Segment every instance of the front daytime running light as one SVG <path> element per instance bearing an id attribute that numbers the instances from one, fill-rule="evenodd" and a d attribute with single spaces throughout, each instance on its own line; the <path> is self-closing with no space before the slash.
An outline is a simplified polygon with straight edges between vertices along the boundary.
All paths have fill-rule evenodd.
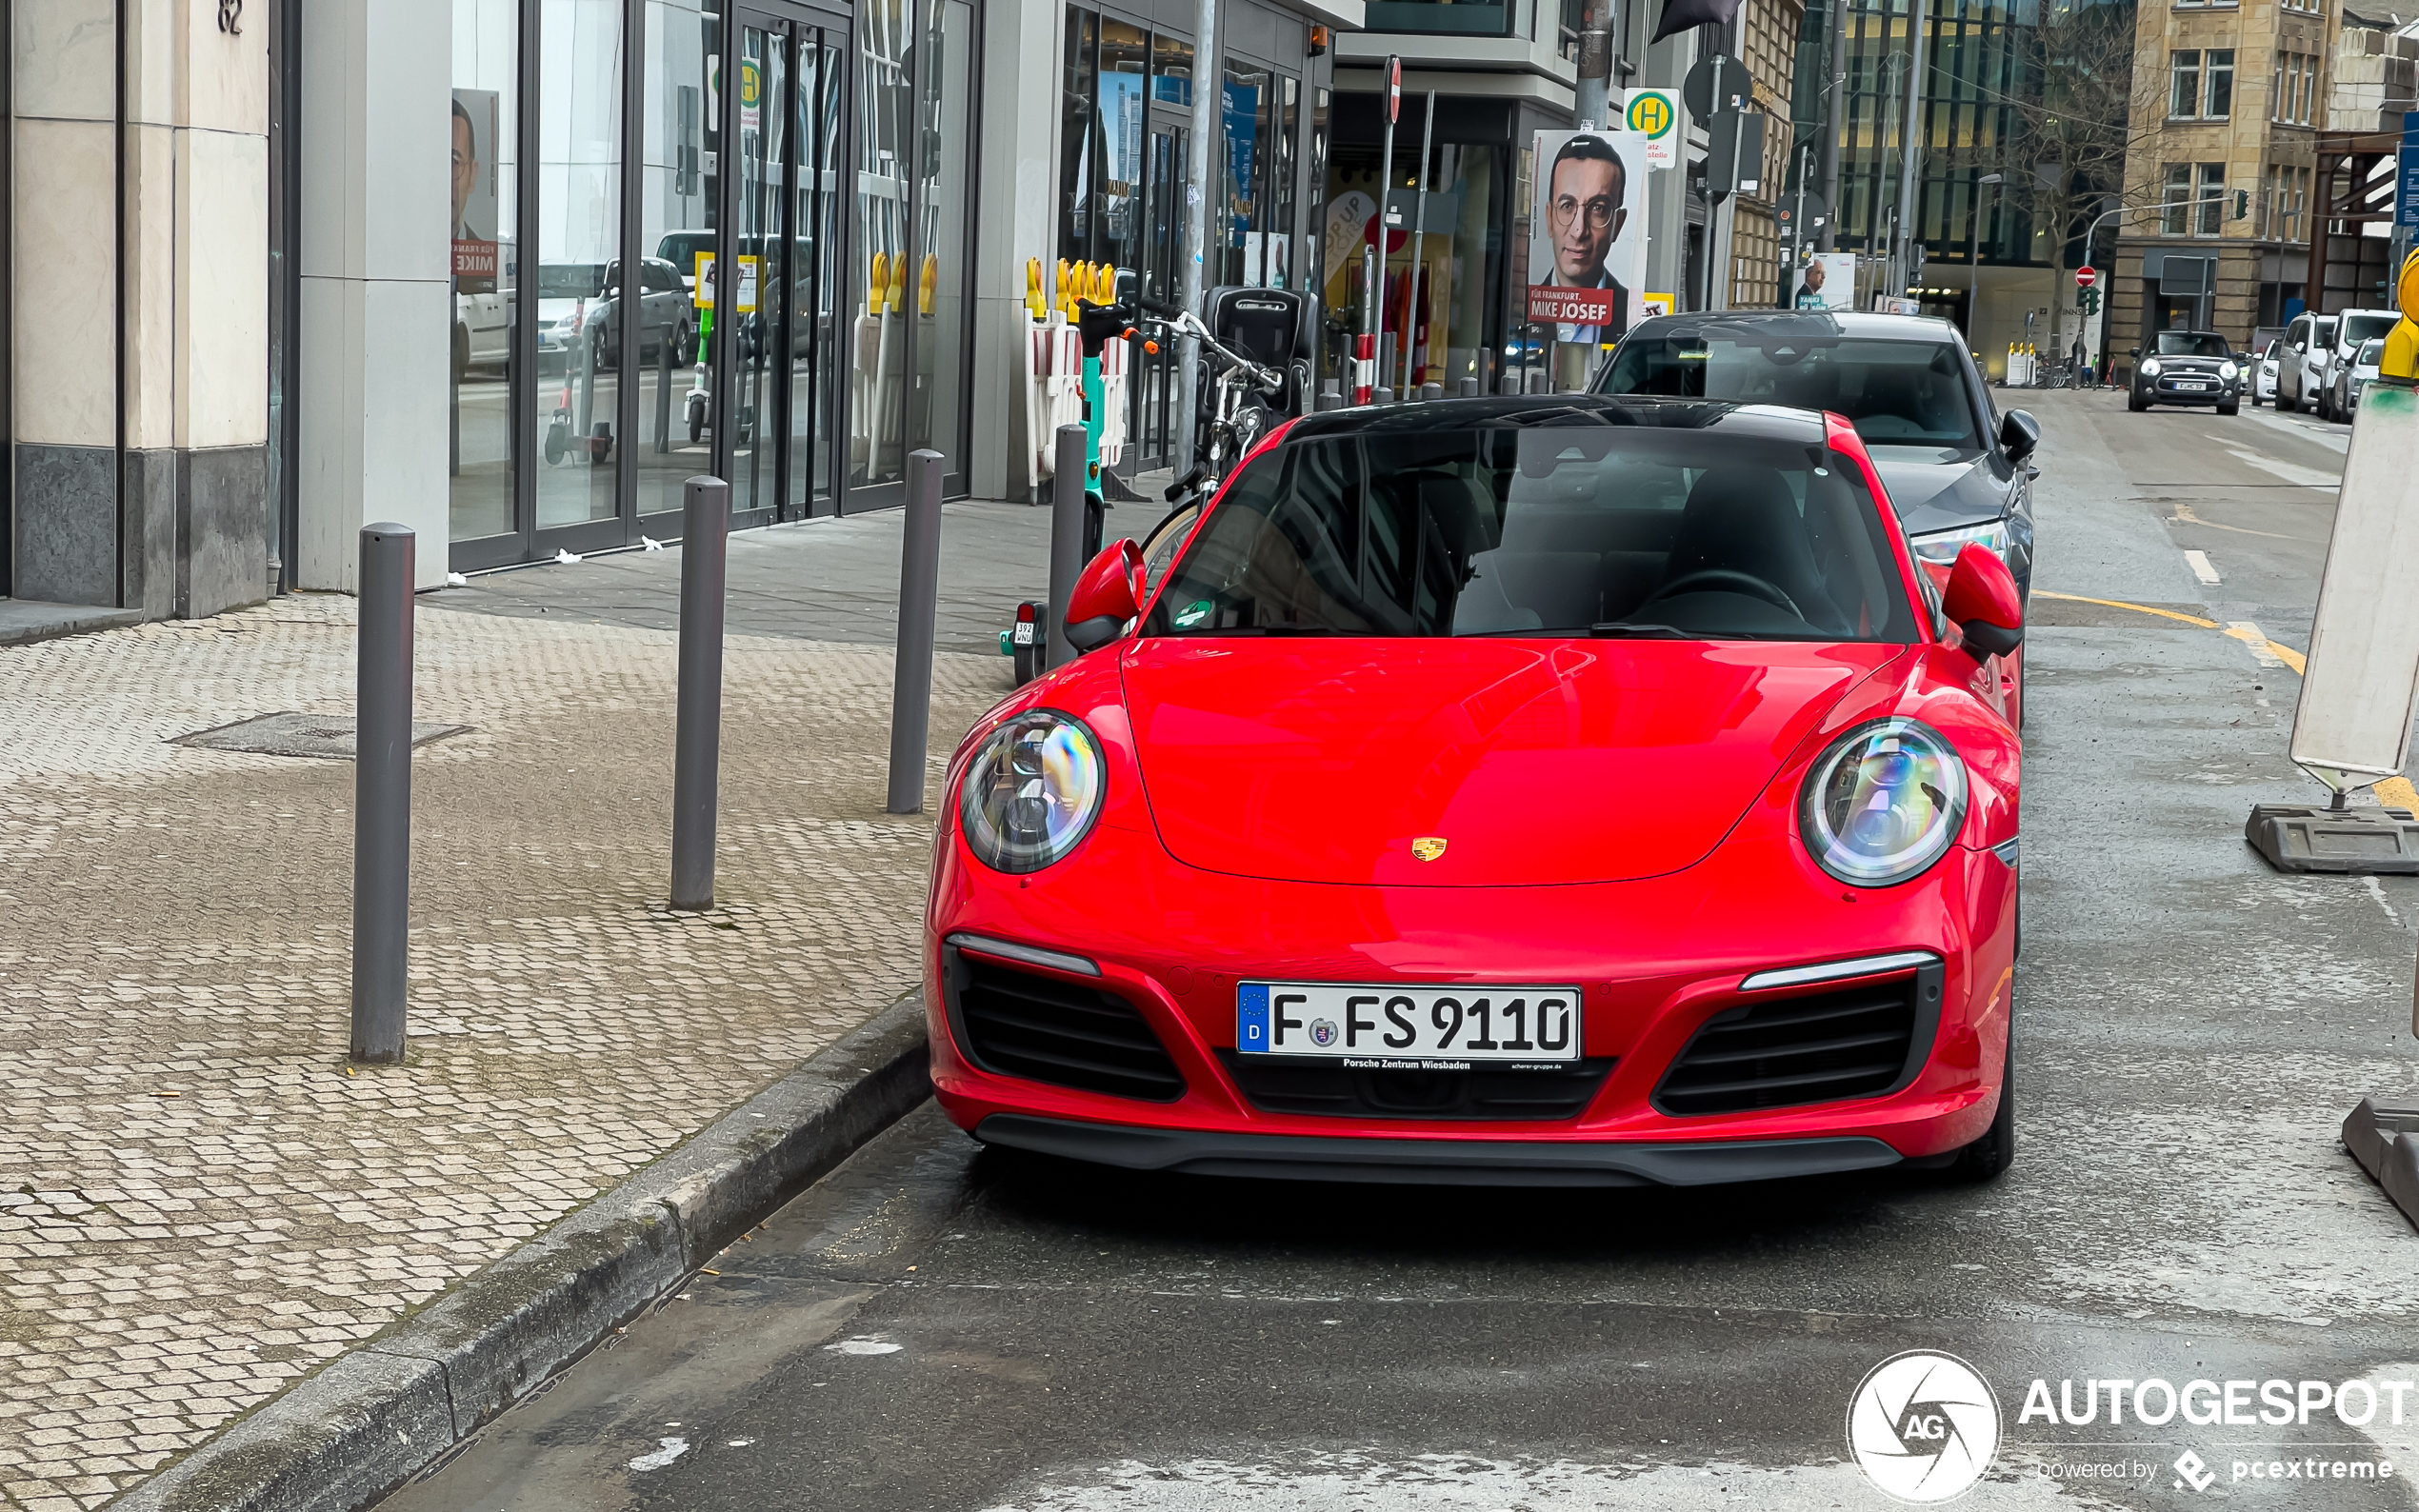
<path id="1" fill-rule="evenodd" d="M 1968 784 L 1962 762 L 1945 737 L 1919 721 L 1893 717 L 1862 725 L 1832 744 L 1808 772 L 1800 799 L 1801 835 L 1813 858 L 1832 877 L 1856 886 L 1890 886 L 1917 877 L 1945 854 L 1959 831 L 1967 803 Z"/>
<path id="2" fill-rule="evenodd" d="M 2141 370 L 2144 376 L 2151 378 L 2156 378 L 2161 370 L 2162 366 L 2158 358 L 2150 358 L 2144 361 L 2141 366 Z"/>
<path id="3" fill-rule="evenodd" d="M 2221 364 L 2218 369 L 2219 376 L 2222 380 L 2230 382 L 2237 378 L 2240 370 L 2233 362 L 2229 361 Z"/>
<path id="4" fill-rule="evenodd" d="M 1106 768 L 1098 739 L 1080 719 L 1056 710 L 1035 709 L 1008 720 L 985 738 L 965 769 L 959 794 L 960 829 L 971 852 L 989 866 L 1009 873 L 1035 872 L 1065 859 L 1085 837 L 1102 810 Z"/>

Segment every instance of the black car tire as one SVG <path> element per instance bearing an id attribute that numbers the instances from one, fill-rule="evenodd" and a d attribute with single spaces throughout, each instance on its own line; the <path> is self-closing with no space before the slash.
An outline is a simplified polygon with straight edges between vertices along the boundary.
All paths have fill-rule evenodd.
<path id="1" fill-rule="evenodd" d="M 2149 402 L 2137 392 L 2129 394 L 2128 405 L 2129 411 L 2139 413 L 2149 408 Z"/>
<path id="2" fill-rule="evenodd" d="M 2239 412 L 2239 399 L 2229 397 L 2220 402 L 2216 408 L 2218 414 L 2222 416 L 2233 416 Z"/>
<path id="3" fill-rule="evenodd" d="M 2011 985 L 2009 1025 L 1998 1106 L 1992 1121 L 1982 1136 L 1957 1151 L 1950 1173 L 1961 1182 L 1985 1183 L 2000 1177 L 2013 1163 L 2016 1145 L 2014 1083 L 2014 990 Z"/>
<path id="4" fill-rule="evenodd" d="M 2287 398 L 2283 391 L 2281 382 L 2274 401 L 2276 408 L 2281 412 L 2289 412 L 2298 408 L 2296 403 Z"/>

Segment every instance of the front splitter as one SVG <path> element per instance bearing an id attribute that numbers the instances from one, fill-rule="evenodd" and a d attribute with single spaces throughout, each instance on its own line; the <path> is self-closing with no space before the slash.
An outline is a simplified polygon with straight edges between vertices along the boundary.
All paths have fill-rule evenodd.
<path id="1" fill-rule="evenodd" d="M 1003 1113 L 984 1118 L 972 1132 L 983 1143 L 1131 1169 L 1224 1176 L 1402 1184 L 1557 1186 L 1692 1186 L 1879 1169 L 1904 1163 L 1887 1143 L 1869 1137 L 1698 1143 L 1605 1143 L 1289 1136 L 1116 1125 Z"/>

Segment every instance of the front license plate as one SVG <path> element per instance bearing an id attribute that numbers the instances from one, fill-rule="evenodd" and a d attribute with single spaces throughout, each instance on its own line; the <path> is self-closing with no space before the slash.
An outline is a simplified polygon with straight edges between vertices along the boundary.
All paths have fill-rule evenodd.
<path id="1" fill-rule="evenodd" d="M 2191 382 L 2179 382 L 2173 386 L 2180 391 L 2205 391 L 2208 387 L 2205 383 Z"/>
<path id="2" fill-rule="evenodd" d="M 1475 1062 L 1569 1062 L 1581 1058 L 1580 991 L 1569 986 L 1483 985 L 1408 986 L 1401 985 L 1247 982 L 1238 985 L 1237 1047 L 1242 1054 L 1342 1058 L 1345 1064 L 1433 1069 Z"/>

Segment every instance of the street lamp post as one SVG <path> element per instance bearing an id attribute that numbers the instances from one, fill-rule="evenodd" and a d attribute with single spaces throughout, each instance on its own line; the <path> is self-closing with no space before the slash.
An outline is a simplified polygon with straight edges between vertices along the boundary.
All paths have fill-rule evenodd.
<path id="1" fill-rule="evenodd" d="M 1978 309 L 1978 232 L 1982 186 L 1999 186 L 2005 181 L 2002 174 L 1992 173 L 1982 176 L 1977 182 L 1977 189 L 1969 214 L 1969 285 L 1966 327 L 1966 336 L 1969 346 L 1974 342 L 1974 329 Z"/>

